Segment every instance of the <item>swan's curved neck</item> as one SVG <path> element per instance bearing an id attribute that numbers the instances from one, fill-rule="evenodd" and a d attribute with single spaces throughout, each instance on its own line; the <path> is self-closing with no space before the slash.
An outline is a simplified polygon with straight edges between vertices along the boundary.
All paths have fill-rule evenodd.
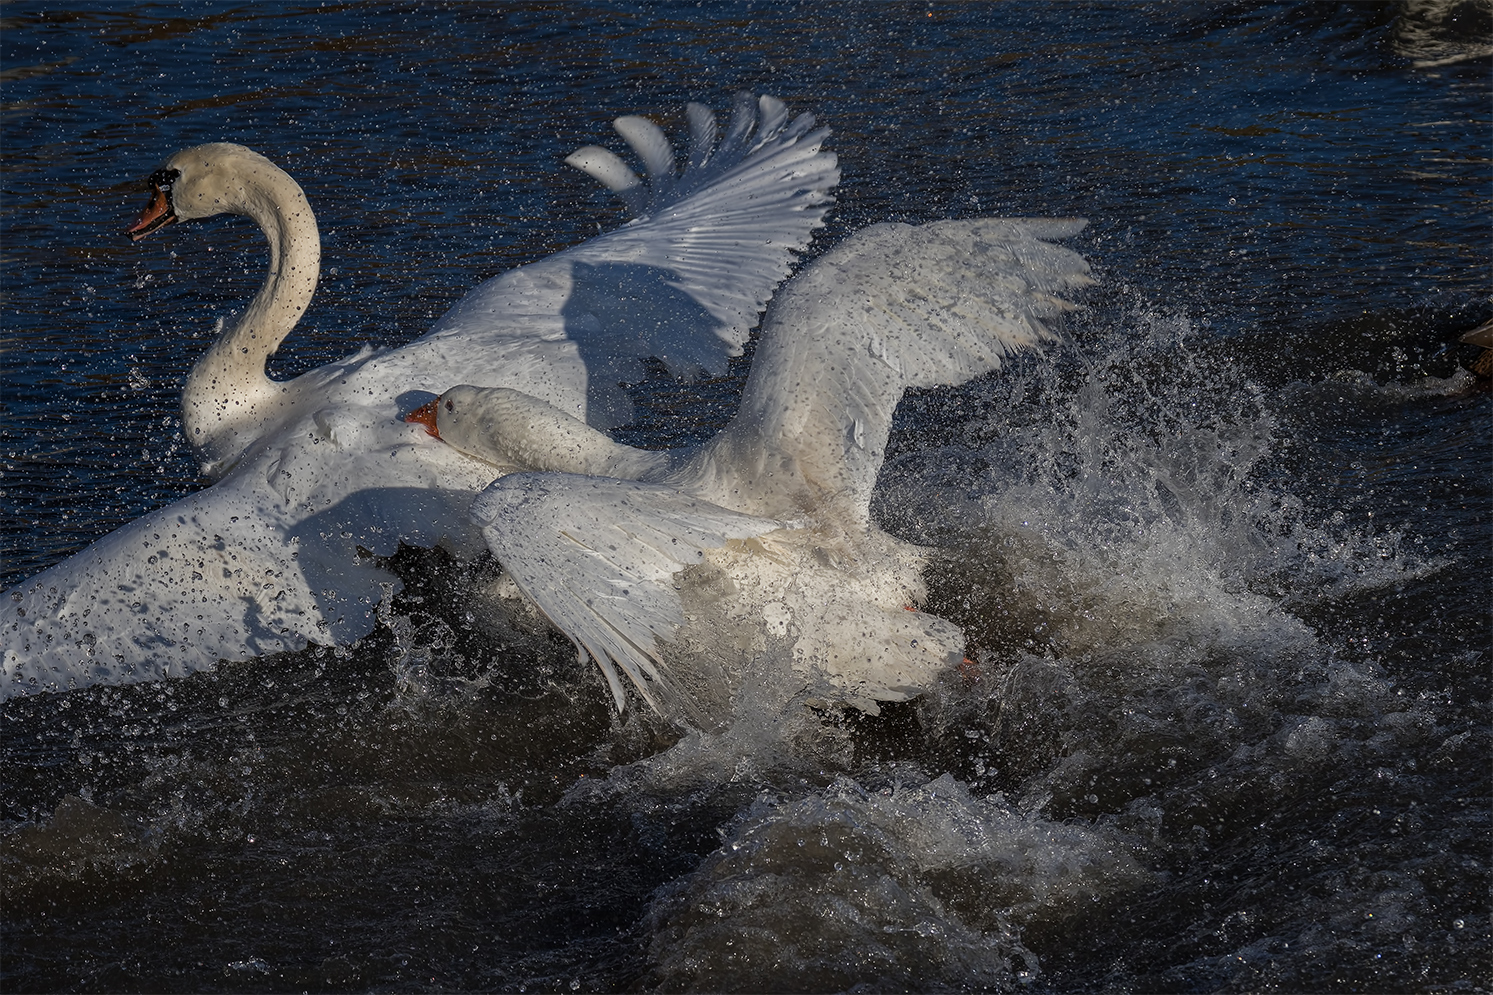
<path id="1" fill-rule="evenodd" d="M 246 215 L 258 223 L 268 239 L 270 253 L 268 277 L 235 325 L 222 333 L 191 370 L 182 397 L 183 424 L 188 441 L 197 449 L 205 473 L 216 477 L 230 465 L 279 418 L 280 410 L 288 404 L 287 385 L 269 380 L 264 365 L 306 311 L 319 278 L 320 242 L 314 215 L 300 186 L 287 174 L 262 160 L 254 168 L 239 173 L 220 208 L 224 212 Z"/>

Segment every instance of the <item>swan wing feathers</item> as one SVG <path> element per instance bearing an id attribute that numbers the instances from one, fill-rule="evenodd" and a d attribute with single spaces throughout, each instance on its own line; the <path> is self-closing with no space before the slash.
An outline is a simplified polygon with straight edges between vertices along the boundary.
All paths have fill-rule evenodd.
<path id="1" fill-rule="evenodd" d="M 674 176 L 674 150 L 657 126 L 640 117 L 621 117 L 616 127 L 648 168 L 649 188 L 614 153 L 591 146 L 566 160 L 613 188 L 639 216 L 622 228 L 493 279 L 474 289 L 435 324 L 428 338 L 461 337 L 466 347 L 481 350 L 483 341 L 523 335 L 576 342 L 594 393 L 641 379 L 643 358 L 658 358 L 677 374 L 724 373 L 728 359 L 737 355 L 766 304 L 832 203 L 831 191 L 840 178 L 835 155 L 820 149 L 829 129 L 815 129 L 810 113 L 791 117 L 781 100 L 740 96 L 724 138 L 715 146 L 715 116 L 697 103 L 687 108 L 692 141 L 684 173 Z"/>
<path id="2" fill-rule="evenodd" d="M 684 622 L 682 604 L 671 578 L 683 568 L 702 560 L 704 550 L 724 546 L 730 539 L 757 536 L 782 528 L 783 523 L 727 510 L 666 486 L 612 478 L 553 473 L 517 473 L 499 479 L 480 494 L 471 508 L 489 547 L 518 586 L 580 650 L 582 658 L 594 658 L 606 676 L 619 710 L 626 704 L 618 668 L 656 708 L 660 698 L 678 699 L 664 671 L 656 639 L 670 640 Z"/>
<path id="3" fill-rule="evenodd" d="M 427 546 L 443 543 L 473 555 L 482 548 L 480 535 L 464 514 L 473 494 L 497 472 L 463 457 L 412 427 L 388 419 L 358 420 L 352 410 L 325 410 L 303 420 L 289 438 L 249 456 L 216 485 L 157 510 L 100 539 L 75 556 L 11 589 L 0 602 L 0 699 L 20 693 L 152 680 L 213 668 L 220 660 L 242 660 L 316 644 L 344 645 L 372 631 L 378 604 L 399 586 L 375 559 L 396 552 L 400 540 Z"/>
<path id="4" fill-rule="evenodd" d="M 729 474 L 732 467 L 761 464 L 763 458 L 743 459 L 741 453 L 765 452 L 796 463 L 798 476 L 817 500 L 834 502 L 863 521 L 887 441 L 893 412 L 906 388 L 956 384 L 1000 367 L 1006 356 L 1056 337 L 1048 325 L 1070 306 L 1057 294 L 1090 283 L 1087 263 L 1076 253 L 1046 240 L 1076 235 L 1085 221 L 1050 219 L 974 219 L 918 225 L 882 224 L 863 230 L 816 261 L 780 293 L 766 321 L 738 415 L 713 446 L 712 472 Z M 736 480 L 717 480 L 705 495 L 751 491 Z M 733 499 L 729 504 L 759 513 L 783 514 L 770 503 L 743 506 Z"/>

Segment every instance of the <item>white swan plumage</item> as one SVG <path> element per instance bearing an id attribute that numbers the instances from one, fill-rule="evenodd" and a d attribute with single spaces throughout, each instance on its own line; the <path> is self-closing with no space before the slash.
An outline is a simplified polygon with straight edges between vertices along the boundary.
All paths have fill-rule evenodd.
<path id="1" fill-rule="evenodd" d="M 619 672 L 660 712 L 708 725 L 718 724 L 746 659 L 766 651 L 786 655 L 811 692 L 875 712 L 878 701 L 906 700 L 963 657 L 963 635 L 951 622 L 910 608 L 925 599 L 921 573 L 928 554 L 877 529 L 868 511 L 896 409 L 906 389 L 956 384 L 999 367 L 1006 356 L 1052 338 L 1051 320 L 1071 306 L 1056 295 L 1091 282 L 1082 256 L 1048 241 L 1077 234 L 1083 220 L 985 218 L 922 225 L 880 224 L 861 231 L 801 271 L 778 293 L 768 311 L 738 414 L 714 439 L 694 449 L 649 453 L 613 443 L 606 435 L 518 390 L 457 386 L 415 416 L 456 448 L 490 463 L 530 468 L 495 480 L 472 504 L 488 545 L 521 590 L 604 671 L 619 710 L 627 700 Z"/>
<path id="2" fill-rule="evenodd" d="M 588 146 L 566 160 L 615 189 L 638 217 L 618 230 L 489 280 L 467 294 L 419 340 L 391 352 L 366 350 L 283 383 L 268 379 L 263 365 L 304 312 L 316 287 L 320 249 L 314 215 L 297 183 L 258 153 L 222 142 L 176 153 L 151 178 L 151 203 L 129 234 L 137 239 L 173 221 L 237 212 L 258 221 L 270 243 L 270 274 L 248 308 L 195 365 L 183 393 L 183 427 L 214 485 L 140 518 L 0 597 L 0 695 L 153 679 L 312 644 L 345 644 L 371 631 L 377 606 L 398 584 L 375 560 L 405 543 L 476 555 L 483 543 L 467 514 L 472 497 L 503 470 L 456 454 L 400 417 L 456 383 L 512 387 L 598 429 L 626 422 L 631 408 L 621 383 L 638 381 L 642 360 L 655 356 L 676 372 L 723 371 L 827 210 L 840 173 L 811 114 L 792 116 L 780 100 L 741 94 L 722 140 L 709 109 L 691 103 L 688 165 L 676 175 L 673 149 L 658 127 L 640 116 L 614 123 L 648 169 L 646 185 L 611 152 Z"/>

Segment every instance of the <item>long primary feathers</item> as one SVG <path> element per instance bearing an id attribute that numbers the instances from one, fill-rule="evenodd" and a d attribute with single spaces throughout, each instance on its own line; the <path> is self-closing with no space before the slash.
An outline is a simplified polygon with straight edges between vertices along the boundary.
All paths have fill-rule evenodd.
<path id="1" fill-rule="evenodd" d="M 906 389 L 956 384 L 1000 367 L 1006 357 L 1053 337 L 1048 324 L 1069 307 L 1057 294 L 1089 283 L 1088 266 L 1078 254 L 1045 240 L 1075 235 L 1086 224 L 1079 219 L 986 219 L 939 222 L 921 226 L 882 224 L 865 229 L 819 259 L 782 290 L 769 313 L 737 416 L 688 471 L 700 475 L 686 484 L 714 502 L 769 517 L 791 515 L 805 501 L 832 507 L 848 520 L 864 524 L 871 492 L 884 455 L 893 412 Z"/>

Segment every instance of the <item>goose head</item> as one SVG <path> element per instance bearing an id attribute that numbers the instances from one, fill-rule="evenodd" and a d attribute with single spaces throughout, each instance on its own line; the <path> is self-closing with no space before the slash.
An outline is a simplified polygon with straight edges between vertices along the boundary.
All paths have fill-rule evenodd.
<path id="1" fill-rule="evenodd" d="M 512 388 L 457 385 L 404 417 L 406 422 L 423 425 L 426 432 L 464 454 L 507 469 L 528 469 L 634 479 L 668 465 L 668 454 L 637 449 L 614 442 L 609 436 L 538 398 Z"/>

